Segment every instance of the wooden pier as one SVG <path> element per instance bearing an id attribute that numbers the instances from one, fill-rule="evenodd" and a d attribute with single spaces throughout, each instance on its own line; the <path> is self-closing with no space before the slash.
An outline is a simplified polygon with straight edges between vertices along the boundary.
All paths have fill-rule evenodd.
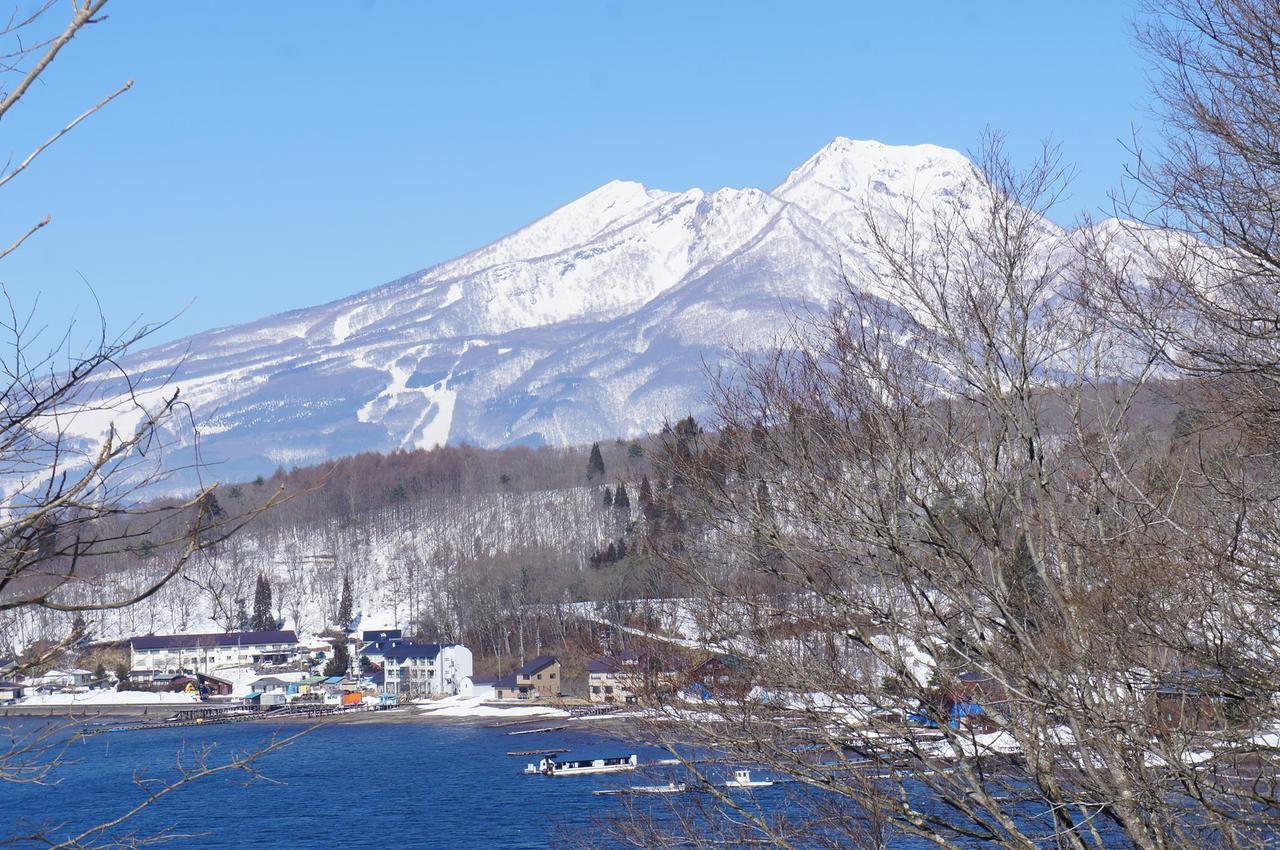
<path id="1" fill-rule="evenodd" d="M 533 729 L 509 731 L 505 734 L 512 736 L 534 734 L 562 731 L 568 728 L 567 724 L 557 726 Z"/>
<path id="2" fill-rule="evenodd" d="M 321 705 L 304 708 L 285 708 L 268 711 L 250 711 L 238 706 L 214 707 L 204 707 L 177 712 L 173 718 L 159 721 L 144 721 L 113 726 L 104 726 L 80 730 L 77 735 L 82 738 L 108 732 L 136 731 L 218 725 L 243 722 L 288 719 L 307 719 L 352 714 L 378 709 L 364 706 L 325 706 Z"/>

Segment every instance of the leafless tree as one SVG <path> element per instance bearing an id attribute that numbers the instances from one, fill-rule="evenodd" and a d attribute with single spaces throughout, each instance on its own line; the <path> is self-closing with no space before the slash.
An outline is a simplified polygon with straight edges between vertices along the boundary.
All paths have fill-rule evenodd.
<path id="1" fill-rule="evenodd" d="M 0 477 L 4 483 L 0 507 L 0 635 L 22 621 L 55 624 L 76 614 L 129 609 L 155 596 L 197 556 L 220 544 L 273 502 L 269 497 L 249 512 L 222 511 L 211 486 L 182 499 L 156 500 L 146 495 L 170 470 L 164 465 L 165 428 L 179 424 L 186 411 L 176 386 L 142 392 L 121 362 L 157 329 L 153 326 L 133 327 L 113 337 L 102 324 L 89 344 L 80 344 L 81 330 L 72 327 L 52 336 L 39 324 L 35 308 L 23 312 L 5 288 L 0 331 Z M 10 114 L 74 37 L 105 20 L 105 0 L 79 0 L 65 5 L 48 1 L 14 10 L 0 30 L 0 121 L 12 122 Z M 201 777 L 231 771 L 255 773 L 254 762 L 285 742 L 274 741 L 222 764 L 213 764 L 204 752 L 181 764 L 177 781 L 143 783 L 145 801 L 117 818 L 72 837 L 58 838 L 42 827 L 21 840 L 39 840 L 50 846 L 116 846 L 138 840 L 121 838 L 120 828 L 145 805 Z M 70 731 L 55 724 L 11 732 L 9 748 L 0 753 L 0 782 L 44 783 L 59 764 Z M 0 171 L 0 188 L 22 175 L 45 151 L 132 86 L 127 81 Z M 70 644 L 84 637 L 64 625 L 57 635 L 21 658 L 23 667 L 39 668 L 61 655 Z M 2 260 L 51 222 L 47 217 L 16 236 L 0 253 Z M 70 17 L 58 19 L 68 5 Z"/>
<path id="2" fill-rule="evenodd" d="M 668 746 L 713 805 L 650 807 L 643 818 L 624 818 L 612 836 L 635 846 L 887 847 L 906 836 L 943 848 L 1266 847 L 1278 832 L 1273 586 L 1257 581 L 1262 542 L 1221 520 L 1224 504 L 1195 449 L 1150 426 L 1160 356 L 1087 299 L 1099 276 L 1116 272 L 1098 257 L 1094 230 L 1064 231 L 1046 219 L 1067 177 L 1051 149 L 1027 172 L 1012 168 L 997 139 L 989 139 L 967 190 L 947 198 L 911 199 L 892 215 L 868 210 L 872 272 L 854 281 L 829 317 L 803 324 L 769 357 L 744 359 L 739 375 L 717 386 L 715 427 L 699 433 L 671 433 L 667 464 L 683 531 L 660 542 L 720 656 L 657 680 L 648 699 L 656 719 L 643 734 Z M 750 766 L 788 781 L 785 806 L 721 785 L 731 766 Z M 705 697 L 692 702 L 671 696 L 677 685 Z"/>

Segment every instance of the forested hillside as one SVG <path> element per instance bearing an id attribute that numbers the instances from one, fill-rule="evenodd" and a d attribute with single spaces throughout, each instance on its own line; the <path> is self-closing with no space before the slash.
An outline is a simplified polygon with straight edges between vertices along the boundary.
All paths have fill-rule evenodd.
<path id="1" fill-rule="evenodd" d="M 519 654 L 520 645 L 563 644 L 572 625 L 569 604 L 589 600 L 610 601 L 656 595 L 663 590 L 658 574 L 635 543 L 643 503 L 653 496 L 651 455 L 658 443 L 652 439 L 574 448 L 483 450 L 466 446 L 362 455 L 218 487 L 207 498 L 202 510 L 227 521 L 245 517 L 245 528 L 193 557 L 179 575 L 137 605 L 89 614 L 87 624 L 92 639 L 113 639 L 137 634 L 238 629 L 252 622 L 259 576 L 268 582 L 272 618 L 303 633 L 316 634 L 336 625 L 345 583 L 349 583 L 354 610 L 366 624 L 407 626 L 422 637 L 469 641 L 483 655 Z M 173 567 L 180 550 L 141 542 L 109 557 L 110 568 L 96 586 L 145 587 Z M 19 650 L 35 640 L 63 638 L 71 628 L 71 616 L 38 609 L 0 623 L 0 652 Z M 160 527 L 158 537 L 177 536 Z"/>

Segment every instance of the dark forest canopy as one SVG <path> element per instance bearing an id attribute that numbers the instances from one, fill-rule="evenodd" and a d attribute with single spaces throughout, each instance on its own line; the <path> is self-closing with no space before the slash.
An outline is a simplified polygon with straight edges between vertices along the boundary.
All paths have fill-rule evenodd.
<path id="1" fill-rule="evenodd" d="M 299 519 L 314 519 L 331 514 L 343 520 L 371 510 L 405 504 L 429 497 L 450 497 L 502 492 L 523 493 L 580 487 L 593 446 L 486 449 L 465 445 L 388 452 L 368 452 L 304 467 L 281 468 L 250 481 L 224 484 L 215 490 L 218 500 L 239 507 L 255 503 L 280 490 L 290 499 L 275 512 Z M 634 480 L 652 472 L 651 458 L 656 443 L 653 437 L 630 440 L 617 439 L 596 444 L 612 474 Z"/>

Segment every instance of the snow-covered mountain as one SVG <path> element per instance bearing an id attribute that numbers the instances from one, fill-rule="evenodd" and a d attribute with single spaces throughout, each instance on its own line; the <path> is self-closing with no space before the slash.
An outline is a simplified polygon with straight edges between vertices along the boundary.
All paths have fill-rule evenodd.
<path id="1" fill-rule="evenodd" d="M 464 442 L 484 446 L 575 443 L 652 431 L 668 419 L 703 409 L 708 367 L 727 357 L 731 348 L 765 347 L 798 312 L 823 307 L 840 285 L 840 273 L 856 274 L 864 259 L 866 203 L 889 210 L 908 196 L 923 201 L 954 197 L 974 174 L 961 153 L 932 146 L 897 147 L 838 138 L 799 167 L 774 189 L 658 191 L 633 182 L 613 181 L 510 235 L 459 258 L 336 302 L 197 335 L 140 353 L 126 367 L 154 387 L 183 361 L 174 379 L 199 428 L 202 459 L 220 480 L 241 479 L 276 468 L 364 451 Z M 74 429 L 90 440 L 107 424 L 101 415 Z"/>

